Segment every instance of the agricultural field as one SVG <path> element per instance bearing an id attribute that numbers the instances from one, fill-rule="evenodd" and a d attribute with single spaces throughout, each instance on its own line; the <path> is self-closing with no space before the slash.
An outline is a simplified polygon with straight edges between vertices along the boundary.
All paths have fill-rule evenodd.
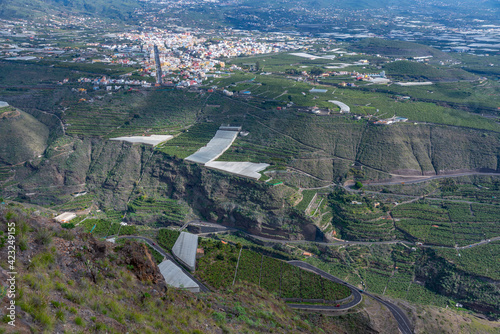
<path id="1" fill-rule="evenodd" d="M 340 236 L 344 239 L 349 240 L 382 241 L 392 240 L 396 238 L 393 222 L 387 211 L 389 207 L 385 204 L 376 202 L 372 199 L 355 194 L 351 194 L 341 189 L 335 189 L 328 197 L 329 204 L 331 208 L 333 216 L 332 224 L 335 229 L 340 232 Z"/>
<path id="2" fill-rule="evenodd" d="M 309 205 L 311 201 L 317 193 L 317 191 L 313 190 L 303 190 L 302 193 L 302 197 L 303 195 L 301 202 L 300 201 L 296 207 L 296 208 L 301 211 L 305 211 L 306 209 Z"/>
<path id="3" fill-rule="evenodd" d="M 450 300 L 445 297 L 435 293 L 427 289 L 423 286 L 417 283 L 412 282 L 408 289 L 407 294 L 405 299 L 412 302 L 424 305 L 434 305 L 438 306 L 443 307 L 450 305 Z"/>
<path id="4" fill-rule="evenodd" d="M 246 281 L 259 285 L 283 298 L 320 299 L 337 300 L 345 298 L 350 294 L 350 290 L 342 285 L 331 282 L 319 276 L 278 260 L 247 249 L 242 250 L 238 264 L 239 250 L 234 246 L 217 242 L 203 240 L 199 246 L 204 248 L 205 254 L 197 263 L 197 275 L 211 286 L 217 289 L 232 286 L 235 273 L 237 281 Z"/>
<path id="5" fill-rule="evenodd" d="M 0 166 L 0 182 L 4 181 L 11 177 L 13 175 L 11 171 L 12 167 L 8 166 Z"/>
<path id="6" fill-rule="evenodd" d="M 274 54 L 250 57 L 240 57 L 228 60 L 228 64 L 234 64 L 241 66 L 246 63 L 258 63 L 260 68 L 264 72 L 284 72 L 288 69 L 300 68 L 302 66 L 307 66 L 306 70 L 311 69 L 309 67 L 326 65 L 332 62 L 336 62 L 336 60 L 324 59 L 317 59 L 313 60 L 289 54 L 290 53 L 278 53 Z"/>
<path id="7" fill-rule="evenodd" d="M 468 248 L 459 250 L 451 249 L 437 249 L 435 253 L 450 262 L 454 263 L 458 269 L 481 276 L 490 278 L 496 280 L 500 280 L 500 241 L 494 241 L 488 244 L 478 247 Z"/>
<path id="8" fill-rule="evenodd" d="M 158 242 L 158 244 L 169 251 L 171 251 L 171 250 L 180 234 L 180 232 L 179 231 L 163 228 L 158 231 L 156 238 Z"/>
<path id="9" fill-rule="evenodd" d="M 262 267 L 260 277 L 260 286 L 265 288 L 270 292 L 279 295 L 281 286 L 280 285 L 280 281 L 275 278 L 281 275 L 281 268 L 284 262 L 270 257 L 264 256 L 262 259 Z"/>
<path id="10" fill-rule="evenodd" d="M 351 107 L 351 113 L 365 115 L 370 114 L 380 118 L 389 117 L 395 114 L 407 118 L 411 121 L 426 122 L 467 127 L 495 131 L 500 131 L 500 126 L 477 113 L 487 111 L 492 112 L 496 107 L 498 100 L 493 96 L 498 95 L 498 84 L 492 83 L 478 87 L 479 83 L 441 83 L 433 86 L 417 87 L 408 87 L 376 85 L 365 86 L 365 83 L 359 83 L 359 87 L 337 87 L 335 83 L 340 81 L 335 77 L 328 77 L 320 80 L 328 85 L 318 87 L 314 82 L 300 82 L 292 80 L 283 75 L 263 75 L 256 73 L 234 73 L 227 77 L 214 80 L 210 84 L 216 84 L 236 93 L 246 91 L 250 103 L 256 106 L 268 105 L 273 108 L 293 102 L 294 106 L 327 108 L 335 113 L 339 111 L 338 107 L 327 101 L 332 99 L 342 101 Z M 273 58 L 285 58 L 291 61 L 295 59 L 294 65 L 296 69 L 308 71 L 318 63 L 325 63 L 324 59 L 311 60 L 283 54 L 270 56 L 260 60 L 260 64 L 264 64 L 263 60 L 270 65 Z M 465 76 L 474 76 L 467 72 L 455 69 L 438 70 L 429 65 L 409 63 L 413 66 L 424 66 L 429 74 L 449 76 L 452 71 L 459 72 Z M 327 93 L 309 93 L 310 88 L 322 88 L 327 89 Z M 396 97 L 401 95 L 413 97 L 412 101 L 401 101 Z M 253 57 L 234 60 L 241 63 L 252 62 Z M 305 62 L 310 62 L 310 66 L 302 69 L 298 65 Z M 355 68 L 361 71 L 370 72 L 366 69 Z M 429 89 L 434 93 L 429 97 Z"/>
<path id="11" fill-rule="evenodd" d="M 173 223 L 182 223 L 185 219 L 188 209 L 186 206 L 179 204 L 179 201 L 166 198 L 150 197 L 143 195 L 128 203 L 128 214 L 127 218 L 131 220 L 139 220 L 146 219 L 151 220 L 151 217 L 156 217 L 164 222 Z"/>
<path id="12" fill-rule="evenodd" d="M 448 199 L 466 199 L 483 203 L 487 203 L 499 205 L 500 203 L 500 188 L 498 187 L 498 183 L 494 184 L 489 184 L 480 188 L 477 186 L 469 184 L 463 185 L 457 185 L 451 189 L 446 188 L 441 190 L 441 197 Z"/>
<path id="13" fill-rule="evenodd" d="M 430 86 L 406 86 L 406 87 L 395 85 L 377 87 L 377 91 L 397 95 L 409 96 L 413 99 L 430 102 L 442 103 L 446 103 L 450 105 L 477 113 L 482 112 L 491 112 L 495 109 L 499 102 L 498 91 L 500 87 L 497 83 L 488 81 L 487 83 L 471 82 L 438 83 Z"/>
<path id="14" fill-rule="evenodd" d="M 500 228 L 498 225 L 498 220 L 500 216 L 500 206 L 487 205 L 483 204 L 476 204 L 445 202 L 441 204 L 435 203 L 431 204 L 422 201 L 414 203 L 399 205 L 392 210 L 392 215 L 395 219 L 396 226 L 403 231 L 417 240 L 426 244 L 449 246 L 463 246 L 478 242 L 493 237 L 500 236 Z"/>
<path id="15" fill-rule="evenodd" d="M 306 261 L 331 274 L 371 293 L 407 300 L 417 303 L 435 305 L 444 307 L 449 304 L 449 298 L 439 295 L 425 287 L 415 280 L 415 271 L 417 267 L 417 262 L 423 255 L 422 250 L 418 249 L 413 250 L 399 244 L 393 245 L 379 245 L 370 247 L 355 245 L 346 248 L 338 247 L 330 247 L 324 249 L 320 259 L 312 258 L 307 258 Z"/>
<path id="16" fill-rule="evenodd" d="M 155 261 L 156 264 L 160 264 L 163 261 L 164 257 L 160 253 L 150 246 L 146 244 L 147 247 L 149 251 L 153 257 Z"/>
<path id="17" fill-rule="evenodd" d="M 60 211 L 77 211 L 87 209 L 91 207 L 95 199 L 95 195 L 88 193 L 86 194 L 81 196 L 75 197 L 73 196 L 66 202 L 64 204 L 53 207 L 52 208 L 52 209 Z"/>
<path id="18" fill-rule="evenodd" d="M 428 195 L 433 198 L 439 198 L 453 200 L 465 200 L 473 202 L 493 204 L 500 204 L 500 178 L 496 176 L 471 175 L 469 176 L 456 177 L 411 184 L 403 184 L 380 186 L 365 185 L 366 190 L 382 192 L 386 194 L 398 194 L 416 196 Z"/>
<path id="19" fill-rule="evenodd" d="M 441 81 L 445 82 L 449 81 L 466 80 L 472 80 L 477 79 L 477 76 L 463 70 L 456 68 L 443 67 L 408 61 L 395 61 L 382 66 L 390 78 L 397 80 L 412 81 Z"/>
<path id="20" fill-rule="evenodd" d="M 208 143 L 216 133 L 220 125 L 216 123 L 200 123 L 191 127 L 172 139 L 158 146 L 157 149 L 170 156 L 183 159 L 189 156 Z"/>
<path id="21" fill-rule="evenodd" d="M 263 255 L 249 250 L 242 250 L 240 261 L 238 267 L 238 271 L 236 276 L 236 280 L 242 280 L 258 285 L 260 284 L 261 274 L 261 270 L 263 259 Z"/>
<path id="22" fill-rule="evenodd" d="M 348 240 L 361 240 L 368 241 L 400 239 L 432 245 L 449 247 L 464 246 L 495 237 L 500 236 L 500 228 L 498 224 L 500 213 L 500 206 L 488 204 L 430 200 L 421 200 L 396 205 L 387 203 L 385 198 L 381 197 L 376 208 L 374 204 L 376 200 L 370 196 L 362 196 L 337 189 L 330 194 L 328 199 L 333 215 L 332 226 L 344 238 Z M 425 187 L 418 190 L 424 193 L 429 190 Z M 391 190 L 384 190 L 385 195 Z M 396 190 L 401 188 L 391 187 Z"/>
<path id="23" fill-rule="evenodd" d="M 79 224 L 78 227 L 83 227 L 84 231 L 100 237 L 105 237 L 118 234 L 121 235 L 135 235 L 137 232 L 135 226 L 122 226 L 118 223 L 103 219 L 86 219 Z"/>
<path id="24" fill-rule="evenodd" d="M 146 133 L 163 134 L 174 134 L 195 122 L 197 114 L 202 107 L 202 98 L 199 94 L 174 91 L 159 91 L 153 90 L 144 92 L 130 91 L 114 91 L 112 96 L 102 96 L 97 92 L 81 95 L 76 94 L 68 101 L 69 105 L 62 118 L 67 125 L 67 134 L 72 135 L 101 136 L 107 138 L 129 135 L 138 135 Z"/>
<path id="25" fill-rule="evenodd" d="M 221 242 L 204 239 L 199 239 L 199 247 L 204 249 L 204 256 L 197 260 L 197 264 L 196 275 L 206 284 L 215 289 L 220 289 L 229 287 L 232 285 L 236 271 L 239 250 L 235 247 L 229 244 L 224 244 Z"/>
<path id="26" fill-rule="evenodd" d="M 111 133 L 117 128 L 121 126 L 131 118 L 128 113 L 117 108 L 109 107 L 95 107 L 83 102 L 82 102 L 69 108 L 63 117 L 67 127 L 67 133 L 70 135 L 103 136 Z"/>

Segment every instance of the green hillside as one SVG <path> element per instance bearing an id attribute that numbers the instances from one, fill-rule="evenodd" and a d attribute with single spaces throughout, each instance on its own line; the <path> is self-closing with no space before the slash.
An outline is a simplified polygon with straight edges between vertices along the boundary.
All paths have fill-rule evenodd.
<path id="1" fill-rule="evenodd" d="M 11 107 L 1 109 L 0 117 L 0 163 L 11 164 L 17 164 L 36 157 L 44 152 L 47 146 L 47 142 L 49 135 L 49 130 L 45 125 L 41 123 L 32 116 L 24 112 Z"/>
<path id="2" fill-rule="evenodd" d="M 392 6 L 397 5 L 401 6 L 407 4 L 411 4 L 410 1 L 387 0 L 383 1 L 365 0 L 355 2 L 348 2 L 337 0 L 305 0 L 289 2 L 281 2 L 277 3 L 273 1 L 266 0 L 252 1 L 246 0 L 242 3 L 248 6 L 256 7 L 269 6 L 267 5 L 275 6 L 279 4 L 279 7 L 284 8 L 290 8 L 294 6 L 301 5 L 306 7 L 319 8 L 332 8 L 355 9 L 385 8 L 387 6 Z"/>
<path id="3" fill-rule="evenodd" d="M 351 44 L 351 48 L 356 51 L 368 54 L 378 54 L 391 57 L 416 57 L 431 56 L 438 59 L 451 59 L 450 55 L 429 46 L 421 44 L 410 42 L 395 40 L 389 40 L 374 38 L 366 38 Z"/>
<path id="4" fill-rule="evenodd" d="M 334 320 L 324 320 L 325 324 L 314 324 L 308 321 L 309 316 L 288 308 L 285 303 L 256 285 L 237 284 L 231 289 L 195 294 L 168 286 L 146 245 L 131 240 L 112 244 L 94 238 L 91 234 L 83 232 L 79 227 L 74 230 L 66 230 L 53 220 L 30 215 L 28 210 L 11 204 L 8 208 L 0 208 L 0 231 L 2 236 L 7 234 L 7 223 L 14 223 L 18 228 L 16 274 L 16 332 L 51 333 L 184 333 L 266 333 L 271 328 L 273 333 L 324 333 Z M 360 333 L 369 328 L 369 314 L 354 315 Z M 0 269 L 5 273 L 8 267 L 6 255 L 0 255 Z M 6 333 L 8 318 L 3 313 L 0 332 Z M 7 254 L 6 237 L 1 237 L 0 249 Z M 347 320 L 339 328 L 350 326 Z"/>
<path id="5" fill-rule="evenodd" d="M 64 13 L 76 15 L 81 14 L 121 20 L 126 21 L 130 19 L 135 8 L 140 7 L 139 2 L 135 0 L 112 0 L 108 1 L 102 0 L 95 0 L 91 1 L 85 0 L 35 0 L 31 1 L 25 0 L 2 0 L 0 3 L 0 17 L 7 19 L 14 17 L 23 18 L 34 18 L 46 14 Z"/>
<path id="6" fill-rule="evenodd" d="M 383 68 L 389 77 L 398 80 L 409 80 L 448 81 L 473 80 L 478 77 L 461 69 L 449 68 L 440 68 L 422 63 L 406 61 L 397 61 L 384 65 Z"/>

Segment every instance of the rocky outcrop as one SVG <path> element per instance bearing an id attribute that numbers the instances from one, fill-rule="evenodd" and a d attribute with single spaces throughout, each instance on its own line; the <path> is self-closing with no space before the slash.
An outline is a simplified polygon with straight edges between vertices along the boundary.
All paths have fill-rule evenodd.
<path id="1" fill-rule="evenodd" d="M 127 265 L 134 273 L 139 280 L 145 282 L 150 282 L 156 285 L 160 285 L 165 292 L 167 288 L 164 279 L 159 269 L 146 246 L 146 245 L 137 242 L 126 240 L 125 245 L 119 249 L 120 257 L 119 264 Z"/>
<path id="2" fill-rule="evenodd" d="M 290 239 L 301 239 L 318 240 L 318 231 L 304 228 L 311 223 L 309 218 L 294 209 L 287 201 L 293 190 L 286 186 L 274 187 L 248 179 L 217 171 L 207 169 L 199 165 L 170 157 L 149 147 L 94 138 L 92 139 L 73 139 L 73 142 L 60 147 L 56 150 L 52 147 L 47 150 L 49 158 L 36 163 L 36 168 L 21 168 L 16 172 L 17 187 L 13 186 L 5 190 L 5 195 L 16 196 L 37 204 L 58 204 L 63 202 L 64 197 L 77 192 L 86 191 L 95 195 L 94 204 L 103 209 L 121 211 L 128 210 L 127 202 L 143 195 L 152 198 L 169 198 L 181 201 L 202 219 L 244 229 L 252 233 L 268 237 L 279 236 Z M 141 215 L 127 215 L 127 220 L 135 224 L 152 224 L 169 225 L 173 222 L 159 214 Z M 43 187 L 44 192 L 36 192 Z"/>

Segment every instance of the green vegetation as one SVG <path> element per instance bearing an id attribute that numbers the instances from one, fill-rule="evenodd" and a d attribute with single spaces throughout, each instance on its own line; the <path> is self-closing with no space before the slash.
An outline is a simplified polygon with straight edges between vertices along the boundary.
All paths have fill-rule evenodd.
<path id="1" fill-rule="evenodd" d="M 1 166 L 0 164 L 0 182 L 2 182 L 6 180 L 12 176 L 13 175 L 12 170 L 13 169 L 9 166 Z"/>
<path id="2" fill-rule="evenodd" d="M 169 333 L 173 327 L 185 333 L 204 333 L 207 327 L 234 332 L 264 332 L 269 328 L 276 328 L 278 333 L 317 333 L 323 331 L 318 325 L 310 324 L 297 313 L 256 285 L 234 285 L 231 291 L 227 290 L 197 295 L 177 289 L 165 289 L 164 285 L 157 283 L 151 274 L 160 275 L 159 271 L 150 265 L 146 248 L 135 242 L 128 241 L 122 245 L 107 245 L 88 234 L 76 233 L 72 230 L 74 239 L 72 243 L 78 251 L 71 257 L 63 241 L 56 236 L 50 245 L 43 245 L 35 241 L 31 252 L 19 251 L 16 257 L 19 282 L 15 301 L 19 308 L 16 313 L 34 332 L 91 332 L 122 333 L 127 331 L 131 333 Z M 2 230 L 7 221 L 15 221 L 19 231 L 18 237 L 22 235 L 33 241 L 36 229 L 43 228 L 59 234 L 60 227 L 44 219 L 29 216 L 20 207 L 12 207 L 7 210 L 0 210 L 0 218 Z M 74 267 L 69 268 L 64 263 L 71 263 Z M 131 261 L 134 265 L 123 266 Z"/>
<path id="3" fill-rule="evenodd" d="M 388 87 L 381 86 L 377 87 L 377 91 L 393 95 L 410 96 L 413 101 L 431 102 L 440 105 L 447 105 L 456 109 L 460 109 L 477 113 L 495 114 L 495 110 L 500 100 L 498 97 L 498 91 L 500 87 L 497 83 L 488 81 L 489 82 L 460 82 L 448 83 L 442 82 L 429 86 L 404 86 L 392 85 Z"/>
<path id="4" fill-rule="evenodd" d="M 236 271 L 236 267 L 238 259 L 238 252 L 237 248 L 228 244 L 224 244 L 220 242 L 215 242 L 203 239 L 199 241 L 199 247 L 203 248 L 205 253 L 204 256 L 197 261 L 197 266 L 196 275 L 202 279 L 207 284 L 215 289 L 219 289 L 231 286 L 233 282 Z"/>
<path id="5" fill-rule="evenodd" d="M 157 238 L 159 245 L 168 250 L 171 251 L 171 250 L 180 234 L 180 232 L 179 231 L 162 228 L 158 232 Z"/>
<path id="6" fill-rule="evenodd" d="M 115 92 L 116 98 L 106 97 L 99 101 L 89 102 L 73 102 L 71 107 L 66 112 L 64 118 L 69 125 L 67 133 L 72 134 L 91 136 L 103 136 L 107 138 L 151 132 L 158 134 L 176 132 L 194 122 L 201 103 L 199 96 L 188 93 L 173 91 L 167 92 L 151 90 L 145 94 L 125 91 Z"/>
<path id="7" fill-rule="evenodd" d="M 381 205 L 375 206 L 375 202 L 371 199 L 354 194 L 351 194 L 342 189 L 336 189 L 328 198 L 332 210 L 333 218 L 332 223 L 340 232 L 342 239 L 353 240 L 380 241 L 390 240 L 395 238 L 394 228 L 391 220 L 386 211 L 387 209 L 385 205 Z"/>
<path id="8" fill-rule="evenodd" d="M 76 211 L 88 209 L 93 203 L 95 199 L 95 195 L 90 193 L 84 195 L 70 198 L 68 201 L 61 205 L 56 206 L 52 209 L 62 211 Z"/>
<path id="9" fill-rule="evenodd" d="M 440 60 L 443 59 L 450 59 L 450 55 L 431 47 L 421 44 L 396 40 L 389 40 L 374 38 L 366 38 L 354 43 L 350 45 L 354 50 L 370 54 L 380 54 L 385 56 L 398 57 L 420 57 L 431 56 Z"/>
<path id="10" fill-rule="evenodd" d="M 463 249 L 458 251 L 453 249 L 437 249 L 436 252 L 437 255 L 456 265 L 458 269 L 473 274 L 490 278 L 496 280 L 500 280 L 500 242 L 494 241 L 483 246 Z"/>
<path id="11" fill-rule="evenodd" d="M 13 117 L 3 117 L 5 139 L 15 139 L 14 149 L 1 149 L 0 186 L 4 197 L 39 204 L 61 211 L 101 208 L 105 213 L 75 220 L 75 231 L 91 232 L 96 236 L 137 233 L 140 227 L 119 225 L 125 212 L 128 221 L 158 226 L 180 225 L 194 213 L 210 221 L 235 222 L 240 227 L 257 226 L 262 236 L 306 236 L 304 226 L 314 221 L 325 232 L 347 240 L 374 241 L 403 240 L 447 247 L 434 251 L 404 245 L 334 248 L 309 247 L 314 255 L 307 260 L 369 291 L 415 302 L 448 305 L 450 301 L 465 301 L 468 308 L 495 313 L 497 292 L 489 282 L 475 276 L 498 280 L 498 242 L 466 249 L 453 249 L 499 236 L 500 184 L 496 179 L 437 180 L 422 188 L 397 186 L 373 188 L 365 181 L 390 178 L 390 174 L 432 175 L 455 170 L 498 170 L 499 125 L 497 111 L 500 87 L 496 81 L 446 82 L 456 80 L 476 80 L 480 74 L 495 78 L 496 69 L 487 70 L 488 62 L 457 54 L 465 63 L 450 66 L 450 56 L 430 47 L 409 43 L 368 39 L 353 43 L 356 49 L 395 57 L 434 56 L 428 64 L 405 61 L 385 63 L 386 58 L 370 55 L 340 56 L 335 60 L 345 64 L 367 58 L 371 65 L 344 68 L 368 73 L 385 69 L 389 77 L 400 80 L 429 80 L 439 82 L 431 86 L 410 87 L 356 82 L 357 87 L 340 87 L 339 83 L 352 80 L 347 76 L 308 77 L 304 72 L 317 76 L 329 70 L 332 59 L 311 60 L 282 53 L 230 59 L 227 64 L 258 63 L 256 74 L 235 71 L 205 83 L 205 88 L 216 86 L 215 92 L 143 88 L 106 92 L 86 86 L 88 93 L 72 91 L 77 77 L 97 75 L 115 78 L 138 68 L 111 64 L 73 62 L 69 56 L 22 63 L 0 61 L 5 98 L 16 103 L 35 117 L 9 107 L 0 116 L 12 111 Z M 199 276 L 215 289 L 233 288 L 233 281 L 259 286 L 282 298 L 334 299 L 346 292 L 317 276 L 257 252 L 266 250 L 253 245 L 239 253 L 235 247 L 203 241 L 207 254 L 199 261 Z M 266 185 L 180 162 L 207 143 L 221 124 L 241 125 L 248 135 L 240 136 L 220 160 L 270 162 L 273 181 Z M 64 319 L 86 331 L 106 331 L 107 323 L 87 318 L 80 311 L 61 308 L 30 291 L 23 306 L 46 331 L 59 331 L 58 323 Z M 38 228 L 29 240 L 25 234 L 19 238 L 19 250 L 25 251 L 31 239 L 44 251 L 33 257 L 31 268 L 43 271 L 60 263 L 51 247 L 55 238 L 72 240 L 74 224 L 67 224 L 58 232 Z M 175 138 L 159 146 L 160 155 L 142 146 L 103 141 L 121 135 L 146 134 L 173 134 Z M 144 323 L 149 317 L 137 311 L 126 311 L 114 301 L 102 299 L 102 307 L 118 324 Z M 259 326 L 239 304 L 232 310 L 219 310 L 208 317 L 220 325 L 236 319 L 255 330 Z M 329 196 L 310 189 L 348 180 L 355 181 L 356 194 L 337 189 Z M 74 286 L 57 280 L 57 287 L 73 304 L 89 306 Z M 428 194 L 446 200 L 466 200 L 474 203 L 428 200 L 397 204 L 408 199 L 388 194 L 399 192 L 412 195 Z M 162 228 L 158 233 L 159 244 L 170 250 L 179 232 Z M 409 122 L 382 127 L 370 123 L 394 115 L 407 117 Z M 87 48 L 87 44 L 71 35 L 57 41 L 57 46 Z M 368 116 L 360 119 L 341 113 L 329 100 L 340 100 L 350 106 L 353 115 Z M 289 259 L 286 246 L 265 253 Z M 113 273 L 120 283 L 133 280 L 130 275 Z M 236 93 L 232 98 L 221 94 L 222 87 Z M 84 189 L 89 193 L 78 197 L 72 188 Z M 311 114 L 309 106 L 323 109 L 319 115 Z M 85 12 L 103 8 L 100 0 Z M 59 118 L 64 122 L 66 135 L 61 137 Z M 310 93 L 311 88 L 325 88 L 327 93 Z M 55 83 L 67 77 L 71 82 L 59 87 Z M 146 299 L 128 294 L 127 302 Z M 367 191 L 383 188 L 385 194 L 374 194 Z M 34 290 L 33 276 L 25 282 Z M 154 324 L 156 332 L 169 325 Z M 270 187 L 282 181 L 290 186 Z M 309 52 L 327 47 L 316 45 Z M 152 252 L 156 261 L 161 261 L 159 254 Z M 5 234 L 1 234 L 0 243 L 5 244 Z M 99 312 L 100 305 L 90 305 Z M 139 71 L 132 77 L 141 79 Z"/>
<path id="12" fill-rule="evenodd" d="M 38 0 L 34 1 L 20 0 L 9 0 L 5 2 L 0 15 L 4 17 L 32 18 L 49 14 L 60 13 L 64 13 L 63 15 L 73 14 L 77 13 L 85 16 L 89 15 L 101 18 L 113 19 L 117 19 L 126 21 L 131 19 L 131 15 L 138 4 L 135 0 L 116 0 L 108 1 L 96 0 L 91 3 L 76 1 L 78 2 L 65 2 L 57 0 L 43 1 Z M 30 10 L 25 9 L 29 6 Z"/>
<path id="13" fill-rule="evenodd" d="M 463 70 L 457 69 L 450 69 L 448 68 L 444 69 L 425 64 L 407 61 L 397 61 L 384 65 L 383 68 L 392 79 L 409 81 L 447 81 L 468 80 L 472 80 L 476 79 L 476 76 Z"/>
<path id="14" fill-rule="evenodd" d="M 79 224 L 78 227 L 82 227 L 86 233 L 90 233 L 90 232 L 94 235 L 102 237 L 105 237 L 119 234 L 120 235 L 132 235 L 136 234 L 136 227 L 132 225 L 123 226 L 119 223 L 103 219 L 87 219 Z"/>
<path id="15" fill-rule="evenodd" d="M 149 197 L 145 195 L 140 196 L 128 204 L 128 210 L 129 214 L 128 216 L 131 220 L 138 221 L 142 219 L 147 220 L 158 219 L 168 223 L 178 223 L 183 222 L 187 213 L 187 208 L 183 205 L 179 204 L 179 201 L 173 200 L 167 198 Z"/>
<path id="16" fill-rule="evenodd" d="M 417 263 L 423 254 L 421 249 L 412 249 L 399 244 L 393 245 L 381 245 L 368 247 L 355 245 L 346 248 L 334 247 L 322 248 L 320 258 L 308 257 L 306 261 L 368 292 L 413 301 L 411 302 L 427 305 L 435 305 L 444 307 L 449 304 L 449 299 L 439 295 L 422 286 L 423 278 L 419 283 L 415 278 L 415 272 L 418 268 Z"/>
<path id="17" fill-rule="evenodd" d="M 32 116 L 22 111 L 15 110 L 17 114 L 13 113 L 8 117 L 0 117 L 0 137 L 1 167 L 4 168 L 0 172 L 5 179 L 9 174 L 9 170 L 4 164 L 14 165 L 22 163 L 35 157 L 42 154 L 47 146 L 49 135 L 49 128 Z M 1 115 L 4 116 L 6 112 Z"/>
<path id="18" fill-rule="evenodd" d="M 163 255 L 162 255 L 157 251 L 153 248 L 151 246 L 147 245 L 149 251 L 153 257 L 156 263 L 159 264 L 163 261 L 164 257 Z"/>
<path id="19" fill-rule="evenodd" d="M 416 278 L 425 281 L 425 287 L 432 291 L 451 298 L 465 305 L 469 308 L 478 310 L 489 315 L 492 319 L 498 319 L 499 315 L 500 303 L 499 293 L 494 284 L 478 277 L 473 273 L 463 272 L 458 265 L 448 261 L 444 258 L 438 256 L 434 250 L 427 249 L 417 263 Z M 474 272 L 478 272 L 477 267 L 472 266 L 468 259 L 460 266 L 467 267 Z M 469 256 L 480 255 L 480 251 L 473 251 L 477 254 L 471 253 L 466 254 L 465 259 Z M 495 266 L 490 274 L 497 277 L 497 266 Z M 489 261 L 480 257 L 474 260 L 480 262 Z"/>
<path id="20" fill-rule="evenodd" d="M 311 201 L 317 193 L 317 191 L 313 190 L 303 190 L 302 193 L 302 199 L 296 207 L 298 210 L 303 211 L 308 207 Z"/>
<path id="21" fill-rule="evenodd" d="M 315 274 L 306 271 L 282 261 L 268 257 L 250 250 L 242 250 L 239 257 L 239 251 L 235 246 L 207 240 L 203 240 L 200 244 L 206 254 L 197 262 L 197 274 L 200 278 L 211 286 L 217 289 L 231 286 L 236 274 L 236 281 L 244 281 L 258 285 L 283 298 L 340 300 L 350 295 L 350 290 L 345 286 L 331 282 Z"/>
<path id="22" fill-rule="evenodd" d="M 395 208 L 392 212 L 393 217 L 398 218 L 396 222 L 396 226 L 418 240 L 428 244 L 452 246 L 458 245 L 463 246 L 496 236 L 500 236 L 500 230 L 496 225 L 500 212 L 500 207 L 487 205 L 460 203 L 445 203 L 442 205 L 435 204 L 431 205 L 425 202 L 416 202 L 416 203 L 400 205 Z"/>
<path id="23" fill-rule="evenodd" d="M 347 192 L 338 188 L 328 196 L 333 216 L 332 224 L 335 230 L 340 231 L 341 237 L 350 240 L 363 240 L 368 241 L 402 239 L 414 242 L 421 242 L 429 245 L 448 246 L 452 247 L 468 245 L 500 235 L 500 230 L 496 223 L 500 214 L 500 206 L 483 204 L 422 200 L 409 203 L 398 204 L 391 209 L 391 205 L 384 203 L 382 197 L 376 205 L 376 199 Z"/>
<path id="24" fill-rule="evenodd" d="M 193 126 L 183 132 L 174 138 L 158 146 L 157 149 L 175 158 L 179 158 L 183 159 L 194 153 L 209 142 L 215 134 L 220 125 L 215 123 L 201 123 Z"/>

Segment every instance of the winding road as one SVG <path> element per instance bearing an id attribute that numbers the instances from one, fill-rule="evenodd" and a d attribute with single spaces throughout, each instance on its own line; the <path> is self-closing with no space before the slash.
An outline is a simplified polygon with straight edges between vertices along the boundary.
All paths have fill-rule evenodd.
<path id="1" fill-rule="evenodd" d="M 319 275 L 326 279 L 331 281 L 335 283 L 346 285 L 352 292 L 353 300 L 348 303 L 340 305 L 339 307 L 334 306 L 322 305 L 318 305 L 298 304 L 288 303 L 287 305 L 293 308 L 301 309 L 318 310 L 346 310 L 351 308 L 357 305 L 361 302 L 362 298 L 360 293 L 357 288 L 322 270 L 316 267 L 305 262 L 296 260 L 286 262 L 288 263 Z"/>
<path id="2" fill-rule="evenodd" d="M 412 324 L 404 312 L 399 307 L 392 303 L 379 297 L 365 291 L 360 290 L 356 287 L 306 262 L 294 260 L 287 263 L 315 273 L 333 282 L 347 286 L 352 292 L 352 300 L 338 307 L 331 305 L 318 305 L 287 303 L 290 308 L 317 311 L 330 311 L 347 310 L 356 306 L 362 301 L 362 294 L 372 298 L 386 307 L 393 315 L 402 334 L 412 334 Z M 206 286 L 194 277 L 185 269 L 168 253 L 163 248 L 159 246 L 152 240 L 148 238 L 140 236 L 120 236 L 115 239 L 131 239 L 142 240 L 165 257 L 177 264 L 182 270 L 187 275 L 200 286 L 200 292 L 211 292 Z M 185 224 L 183 228 L 192 225 L 218 230 L 218 232 L 241 231 L 241 230 L 199 220 L 194 220 Z M 391 241 L 373 242 L 342 241 L 326 243 L 322 242 L 317 244 L 336 245 L 346 245 L 359 244 L 363 245 L 378 244 L 386 244 L 403 243 L 409 245 L 415 245 L 409 241 L 396 240 Z M 306 243 L 312 241 L 298 240 L 293 241 L 287 240 L 278 240 L 247 234 L 252 237 L 264 241 L 283 243 Z M 446 247 L 448 248 L 463 249 L 483 245 L 495 241 L 500 240 L 500 236 L 469 245 L 460 247 Z M 420 247 L 438 247 L 431 245 L 420 245 Z M 215 232 L 210 232 L 206 234 L 211 234 Z"/>
<path id="3" fill-rule="evenodd" d="M 408 246 L 414 246 L 430 248 L 440 248 L 463 249 L 484 245 L 491 242 L 500 240 L 500 236 L 481 241 L 468 245 L 458 247 L 424 244 L 417 244 L 413 242 L 402 240 L 376 241 L 354 241 L 340 240 L 328 242 L 321 242 L 306 240 L 295 240 L 273 239 L 251 234 L 241 229 L 226 226 L 214 223 L 205 222 L 200 220 L 193 220 L 182 226 L 183 230 L 186 226 L 191 225 L 208 228 L 211 231 L 199 233 L 194 233 L 200 236 L 204 236 L 212 234 L 235 232 L 240 232 L 244 233 L 250 237 L 264 242 L 268 242 L 286 244 L 301 244 L 310 243 L 318 245 L 333 246 L 365 245 L 367 246 L 376 245 L 399 244 L 404 244 Z"/>
<path id="4" fill-rule="evenodd" d="M 294 260 L 287 263 L 315 273 L 333 282 L 345 285 L 351 290 L 353 298 L 349 303 L 343 304 L 338 307 L 334 306 L 322 305 L 292 304 L 286 304 L 289 306 L 296 309 L 303 309 L 321 311 L 346 310 L 358 305 L 362 299 L 361 293 L 362 293 L 375 299 L 389 309 L 394 316 L 398 323 L 398 325 L 403 334 L 412 334 L 411 325 L 410 321 L 399 307 L 391 303 L 365 292 L 360 292 L 357 288 L 318 268 L 305 262 Z M 210 292 L 210 290 L 180 265 L 177 262 L 174 258 L 161 247 L 152 240 L 148 238 L 140 236 L 120 236 L 115 239 L 128 239 L 141 240 L 143 241 L 162 255 L 177 264 L 186 275 L 187 275 L 200 286 L 200 292 Z"/>
<path id="5" fill-rule="evenodd" d="M 398 324 L 400 331 L 404 334 L 413 334 L 411 322 L 403 311 L 397 306 L 389 302 L 371 294 L 357 289 L 356 287 L 349 284 L 314 266 L 304 262 L 295 260 L 293 261 L 288 261 L 288 263 L 301 268 L 315 273 L 333 282 L 343 284 L 351 289 L 354 299 L 350 302 L 339 307 L 319 305 L 310 305 L 288 304 L 290 307 L 300 309 L 317 310 L 321 310 L 325 311 L 330 310 L 339 310 L 352 308 L 360 303 L 362 299 L 361 294 L 364 294 L 374 299 L 388 308 L 395 318 Z"/>

